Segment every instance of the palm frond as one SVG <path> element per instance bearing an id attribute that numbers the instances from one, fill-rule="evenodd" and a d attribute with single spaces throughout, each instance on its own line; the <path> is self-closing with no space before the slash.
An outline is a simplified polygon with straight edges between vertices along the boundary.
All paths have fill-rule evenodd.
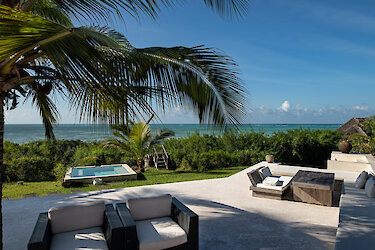
<path id="1" fill-rule="evenodd" d="M 4 27 L 0 25 L 0 32 L 10 30 L 12 26 L 26 25 L 27 19 L 31 24 L 32 30 L 15 29 L 8 35 L 0 37 L 0 54 L 0 58 L 11 57 L 11 62 L 17 63 L 16 57 L 21 58 L 23 54 L 37 50 L 43 54 L 53 66 L 63 85 L 69 94 L 72 104 L 80 107 L 80 117 L 92 118 L 94 122 L 100 119 L 108 120 L 115 123 L 125 120 L 125 114 L 144 114 L 148 116 L 155 114 L 155 110 L 151 103 L 154 99 L 155 104 L 163 108 L 184 104 L 190 104 L 198 115 L 200 122 L 211 122 L 215 124 L 238 123 L 240 114 L 245 108 L 242 104 L 244 94 L 238 74 L 235 62 L 230 58 L 212 49 L 201 46 L 190 48 L 183 47 L 163 48 L 157 47 L 140 49 L 136 49 L 121 35 L 107 29 L 81 27 L 81 28 L 68 29 L 61 25 L 26 13 L 21 13 L 8 8 L 0 7 L 0 11 L 5 14 L 0 17 L 0 24 L 10 20 L 13 24 Z M 17 15 L 25 17 L 18 20 Z M 13 48 L 7 45 L 14 44 Z"/>
<path id="2" fill-rule="evenodd" d="M 102 142 L 101 146 L 105 148 L 114 148 L 121 151 L 121 153 L 126 153 L 130 151 L 130 147 L 128 142 L 127 141 L 123 141 L 119 139 L 111 138 L 109 138 Z"/>
<path id="3" fill-rule="evenodd" d="M 32 102 L 37 108 L 42 118 L 43 123 L 44 125 L 46 138 L 49 139 L 54 140 L 55 138 L 53 131 L 53 126 L 56 122 L 56 118 L 58 117 L 58 113 L 56 105 L 52 102 L 52 101 L 46 94 L 37 92 L 35 91 L 29 91 L 27 97 L 28 98 L 32 98 Z"/>
<path id="4" fill-rule="evenodd" d="M 224 18 L 231 18 L 235 17 L 240 18 L 244 16 L 247 12 L 248 6 L 250 1 L 248 0 L 204 0 L 205 4 L 212 9 L 217 13 Z"/>
<path id="5" fill-rule="evenodd" d="M 124 50 L 108 51 L 112 68 L 122 70 L 115 74 L 117 78 L 116 82 L 126 82 L 132 85 L 151 87 L 158 90 L 157 95 L 150 95 L 160 107 L 169 106 L 174 106 L 184 104 L 191 104 L 198 115 L 201 122 L 213 122 L 214 124 L 239 123 L 241 113 L 247 108 L 242 104 L 245 98 L 239 74 L 236 70 L 237 65 L 232 59 L 212 49 L 200 46 L 191 48 L 182 47 L 164 48 L 157 47 L 133 50 L 131 51 Z"/>
<path id="6" fill-rule="evenodd" d="M 136 18 L 138 18 L 141 13 L 145 14 L 153 18 L 157 17 L 161 7 L 170 5 L 174 2 L 170 0 L 109 0 L 50 0 L 67 14 L 74 16 L 77 18 L 83 18 L 87 20 L 105 21 L 112 16 L 116 15 L 122 17 L 121 10 Z M 29 3 L 36 0 L 29 0 L 25 2 L 22 10 L 27 11 L 31 7 Z"/>
<path id="7" fill-rule="evenodd" d="M 156 131 L 152 141 L 150 143 L 149 147 L 162 143 L 163 140 L 173 136 L 175 135 L 174 131 L 166 129 L 157 129 L 157 131 Z"/>
<path id="8" fill-rule="evenodd" d="M 71 15 L 77 18 L 82 18 L 93 21 L 102 21 L 106 22 L 109 18 L 116 16 L 122 17 L 121 10 L 138 19 L 142 13 L 155 19 L 157 18 L 162 7 L 170 7 L 179 1 L 171 0 L 51 0 L 50 3 L 54 6 L 63 11 L 67 16 Z M 241 17 L 246 14 L 249 2 L 249 0 L 204 0 L 204 3 L 210 8 L 224 18 Z M 46 1 L 44 0 L 25 0 L 21 10 L 26 11 L 30 10 L 41 1 Z"/>
<path id="9" fill-rule="evenodd" d="M 14 60 L 18 59 L 22 54 L 34 49 L 36 47 L 42 42 L 64 32 L 68 31 L 65 27 L 40 17 L 31 14 L 9 8 L 0 4 L 0 34 L 2 34 L 0 37 L 0 61 L 6 60 L 6 58 L 18 56 Z"/>
<path id="10" fill-rule="evenodd" d="M 73 25 L 71 20 L 67 14 L 60 8 L 50 0 L 38 0 L 32 8 L 32 13 L 39 16 L 43 17 L 47 19 L 58 23 L 67 27 L 72 27 Z"/>

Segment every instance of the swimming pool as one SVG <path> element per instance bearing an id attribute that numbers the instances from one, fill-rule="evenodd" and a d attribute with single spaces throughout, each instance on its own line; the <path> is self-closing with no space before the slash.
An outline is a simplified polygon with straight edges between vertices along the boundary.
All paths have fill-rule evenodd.
<path id="1" fill-rule="evenodd" d="M 105 182 L 122 180 L 137 179 L 136 173 L 126 164 L 115 164 L 113 165 L 89 166 L 69 168 L 64 178 L 64 182 L 75 182 L 92 183 L 94 179 L 99 178 Z"/>

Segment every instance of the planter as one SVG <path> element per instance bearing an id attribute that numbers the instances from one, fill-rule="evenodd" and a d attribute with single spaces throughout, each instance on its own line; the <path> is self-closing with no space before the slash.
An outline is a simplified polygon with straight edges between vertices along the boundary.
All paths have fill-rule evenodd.
<path id="1" fill-rule="evenodd" d="M 352 145 L 347 141 L 343 141 L 339 143 L 338 148 L 342 153 L 349 153 L 352 148 Z"/>
<path id="2" fill-rule="evenodd" d="M 266 157 L 266 162 L 269 163 L 273 163 L 274 161 L 274 155 L 266 155 L 265 159 Z"/>

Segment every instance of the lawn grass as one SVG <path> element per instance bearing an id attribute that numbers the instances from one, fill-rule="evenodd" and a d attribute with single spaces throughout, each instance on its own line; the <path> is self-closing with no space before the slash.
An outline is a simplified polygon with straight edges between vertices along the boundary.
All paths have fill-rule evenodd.
<path id="1" fill-rule="evenodd" d="M 239 166 L 237 167 L 232 167 L 228 168 L 211 170 L 203 172 L 191 171 L 181 171 L 159 170 L 152 168 L 147 169 L 144 173 L 138 176 L 138 180 L 126 181 L 121 184 L 114 185 L 110 183 L 100 186 L 104 188 L 120 188 L 138 186 L 160 184 L 177 182 L 198 180 L 207 179 L 221 178 L 230 176 L 248 167 L 245 166 Z M 69 193 L 77 191 L 89 191 L 98 190 L 98 186 L 96 186 L 89 184 L 79 187 L 66 188 L 62 187 L 60 182 L 54 181 L 48 181 L 46 182 L 26 182 L 22 185 L 15 183 L 4 183 L 3 188 L 3 197 L 7 197 L 14 199 L 22 198 L 24 195 L 34 193 L 40 196 L 44 196 L 50 192 Z"/>

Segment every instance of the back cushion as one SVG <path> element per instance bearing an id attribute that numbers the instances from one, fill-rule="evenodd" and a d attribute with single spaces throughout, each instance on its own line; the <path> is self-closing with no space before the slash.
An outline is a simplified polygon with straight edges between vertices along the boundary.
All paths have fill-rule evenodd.
<path id="1" fill-rule="evenodd" d="M 128 199 L 127 206 L 132 216 L 135 221 L 163 217 L 171 216 L 172 197 L 169 195 L 163 195 L 163 196 L 144 198 Z"/>
<path id="2" fill-rule="evenodd" d="M 362 189 L 365 187 L 366 182 L 368 178 L 368 173 L 366 171 L 362 171 L 356 180 L 355 185 L 357 188 Z"/>
<path id="3" fill-rule="evenodd" d="M 61 233 L 66 232 L 88 228 L 102 226 L 104 219 L 104 202 L 97 203 L 91 203 L 81 204 L 73 206 L 69 206 L 52 208 L 48 211 L 48 216 L 50 220 L 51 224 L 51 230 L 53 234 Z"/>
<path id="4" fill-rule="evenodd" d="M 268 177 L 271 177 L 272 175 L 272 174 L 269 168 L 268 167 L 264 167 L 259 170 L 259 171 L 261 174 L 263 178 L 264 179 Z"/>
<path id="5" fill-rule="evenodd" d="M 366 183 L 365 186 L 365 191 L 368 197 L 373 198 L 375 198 L 375 178 L 373 177 L 369 178 L 368 178 Z"/>
<path id="6" fill-rule="evenodd" d="M 263 179 L 258 169 L 252 171 L 247 174 L 253 186 L 257 186 L 257 184 L 262 182 L 263 180 Z"/>

